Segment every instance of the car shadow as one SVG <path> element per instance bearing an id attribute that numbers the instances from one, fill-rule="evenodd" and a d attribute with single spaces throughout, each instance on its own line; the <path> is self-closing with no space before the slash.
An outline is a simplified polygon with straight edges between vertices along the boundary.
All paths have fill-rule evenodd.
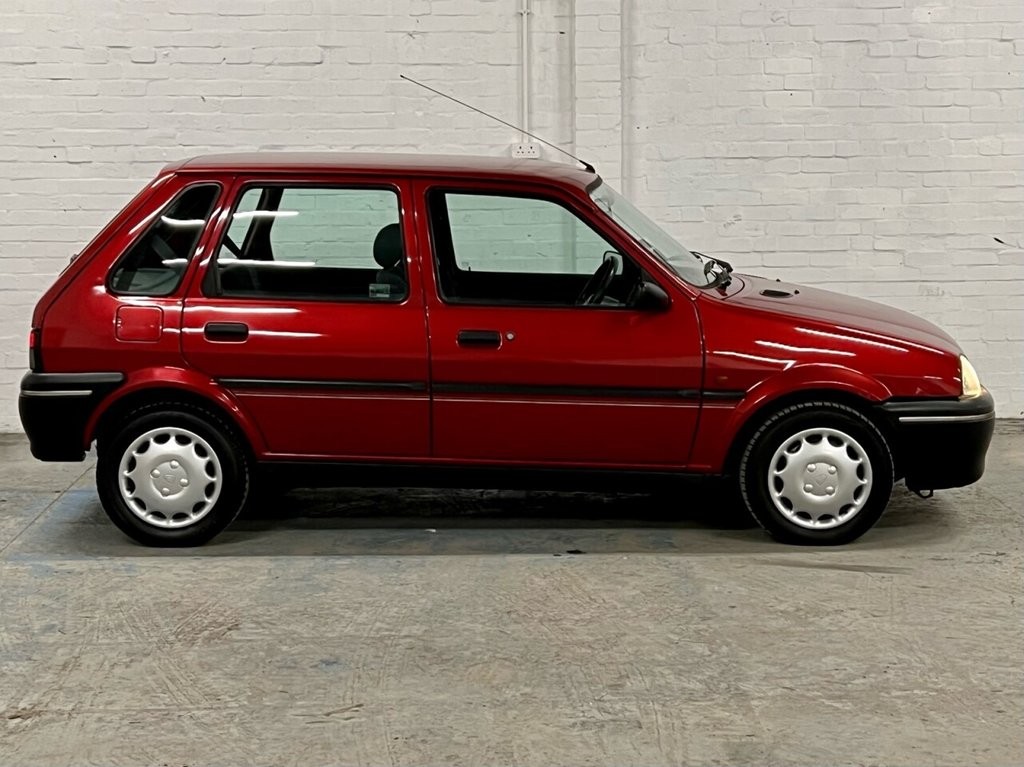
<path id="1" fill-rule="evenodd" d="M 174 549 L 147 548 L 133 543 L 110 525 L 91 488 L 72 489 L 16 546 L 21 555 L 144 557 L 273 556 L 395 556 L 528 555 L 579 556 L 587 554 L 700 555 L 877 550 L 926 544 L 952 535 L 950 505 L 937 498 L 927 502 L 897 486 L 890 509 L 875 528 L 857 542 L 845 547 L 787 547 L 773 541 L 756 525 L 728 487 L 711 483 L 660 493 L 615 493 L 388 488 L 300 489 L 278 494 L 262 494 L 229 528 L 203 547 Z"/>

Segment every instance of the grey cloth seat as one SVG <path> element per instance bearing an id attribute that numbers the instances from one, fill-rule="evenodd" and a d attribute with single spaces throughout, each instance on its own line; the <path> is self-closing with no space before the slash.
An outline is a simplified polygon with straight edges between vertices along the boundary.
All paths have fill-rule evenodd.
<path id="1" fill-rule="evenodd" d="M 400 227 L 398 223 L 385 225 L 376 235 L 373 245 L 373 258 L 381 268 L 376 274 L 375 280 L 379 284 L 386 284 L 391 286 L 391 296 L 405 296 L 407 291 L 407 282 L 405 278 L 404 252 Z"/>

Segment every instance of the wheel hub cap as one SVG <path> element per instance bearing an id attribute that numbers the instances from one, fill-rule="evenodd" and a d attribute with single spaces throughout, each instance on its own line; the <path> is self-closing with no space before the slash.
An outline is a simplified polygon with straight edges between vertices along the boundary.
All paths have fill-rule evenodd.
<path id="1" fill-rule="evenodd" d="M 155 468 L 150 473 L 154 490 L 165 498 L 173 497 L 181 494 L 190 484 L 189 474 L 187 469 L 177 460 L 163 462 Z"/>
<path id="2" fill-rule="evenodd" d="M 216 503 L 222 488 L 222 474 L 220 461 L 209 443 L 196 434 L 184 428 L 170 427 L 148 431 L 135 439 L 126 449 L 120 462 L 119 487 L 123 501 L 135 515 L 149 524 L 163 528 L 179 528 L 194 524 L 207 515 Z"/>
<path id="3" fill-rule="evenodd" d="M 813 529 L 827 529 L 848 522 L 862 509 L 868 498 L 872 483 L 871 463 L 864 448 L 849 435 L 837 429 L 826 428 L 801 431 L 782 443 L 773 455 L 767 478 L 770 496 L 776 508 L 790 521 L 802 527 Z"/>

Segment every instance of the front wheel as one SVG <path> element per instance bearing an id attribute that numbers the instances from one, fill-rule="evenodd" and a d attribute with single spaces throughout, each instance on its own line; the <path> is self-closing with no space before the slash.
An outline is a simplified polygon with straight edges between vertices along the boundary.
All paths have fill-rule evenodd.
<path id="1" fill-rule="evenodd" d="M 835 402 L 807 402 L 781 409 L 767 420 L 754 434 L 742 455 L 739 468 L 740 491 L 751 514 L 773 537 L 787 543 L 829 545 L 848 543 L 858 538 L 873 526 L 885 510 L 892 490 L 894 472 L 892 455 L 883 435 L 868 418 L 853 408 Z"/>
<path id="2" fill-rule="evenodd" d="M 246 499 L 250 478 L 247 456 L 232 429 L 215 415 L 199 408 L 167 404 L 140 408 L 129 415 L 118 432 L 101 443 L 96 473 L 97 488 L 104 509 L 119 529 L 140 543 L 156 546 L 193 546 L 203 544 L 220 532 L 237 516 Z"/>

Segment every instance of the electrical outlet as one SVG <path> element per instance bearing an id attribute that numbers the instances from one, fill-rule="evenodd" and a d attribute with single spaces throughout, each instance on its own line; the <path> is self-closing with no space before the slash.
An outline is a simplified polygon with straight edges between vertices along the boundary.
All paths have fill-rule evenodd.
<path id="1" fill-rule="evenodd" d="M 519 143 L 513 145 L 511 153 L 513 158 L 522 159 L 540 159 L 540 148 L 539 144 L 533 143 Z"/>

